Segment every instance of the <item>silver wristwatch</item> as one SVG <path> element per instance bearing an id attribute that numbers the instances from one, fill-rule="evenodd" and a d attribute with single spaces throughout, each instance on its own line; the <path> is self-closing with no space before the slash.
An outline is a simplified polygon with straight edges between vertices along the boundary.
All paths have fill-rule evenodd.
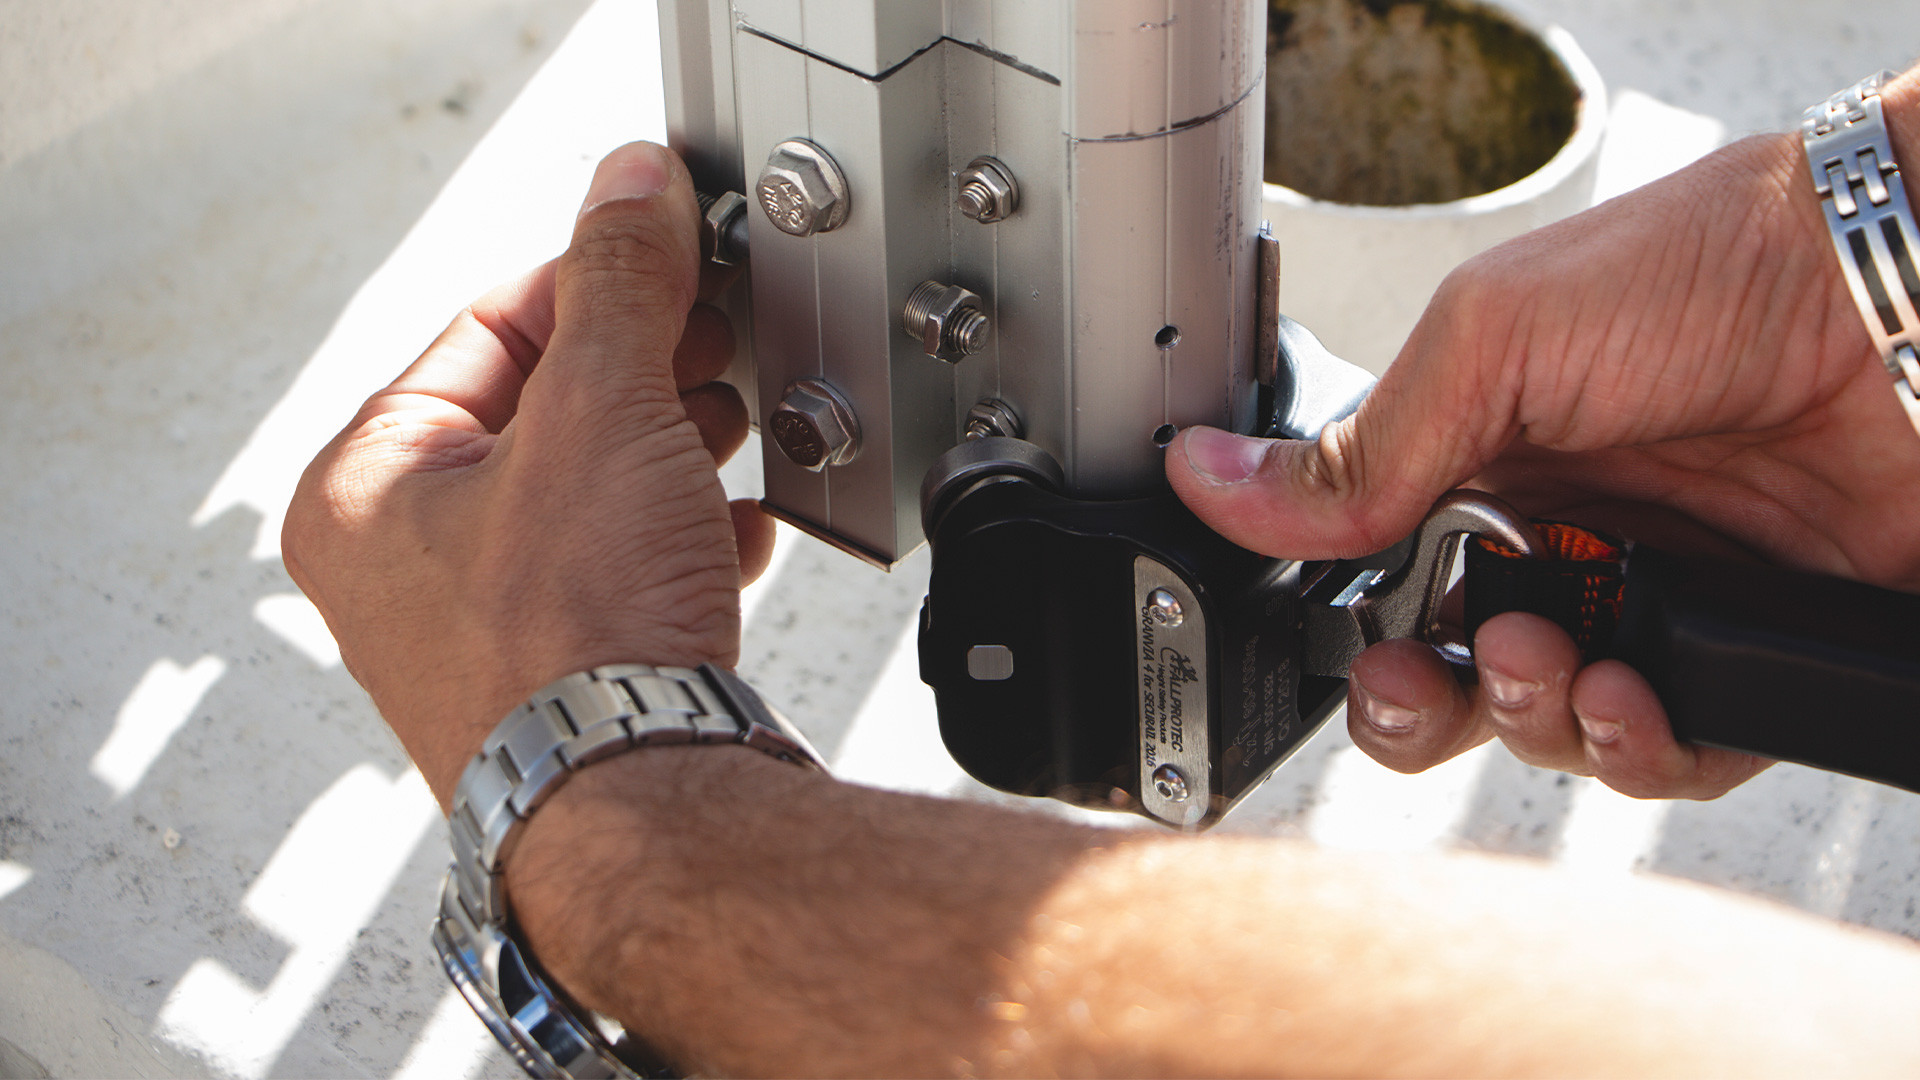
<path id="1" fill-rule="evenodd" d="M 1847 283 L 1879 352 L 1910 409 L 1920 394 L 1920 234 L 1893 152 L 1889 133 L 1884 121 L 1880 90 L 1898 76 L 1885 70 L 1807 110 L 1802 123 L 1803 142 L 1814 181 Z"/>
<path id="2" fill-rule="evenodd" d="M 448 975 L 495 1036 L 530 1075 L 543 1078 L 673 1076 L 668 1067 L 611 1020 L 580 1009 L 546 977 L 523 942 L 511 918 L 504 886 L 503 865 L 529 815 L 582 767 L 637 747 L 690 743 L 733 743 L 749 746 L 796 765 L 825 770 L 818 755 L 799 732 L 731 672 L 708 663 L 696 669 L 617 664 L 567 676 L 540 690 L 501 721 L 459 778 L 449 819 L 454 860 L 444 885 L 432 939 Z"/>

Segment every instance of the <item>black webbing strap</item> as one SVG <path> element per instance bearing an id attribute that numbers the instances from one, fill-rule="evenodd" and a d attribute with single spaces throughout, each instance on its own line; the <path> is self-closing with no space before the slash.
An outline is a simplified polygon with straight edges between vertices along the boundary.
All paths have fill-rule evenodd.
<path id="1" fill-rule="evenodd" d="M 1545 559 L 1530 558 L 1480 537 L 1466 544 L 1466 626 L 1469 642 L 1481 624 L 1496 614 L 1520 610 L 1545 617 L 1569 632 L 1588 662 L 1608 655 L 1621 611 L 1625 544 L 1613 538 L 1565 522 L 1535 521 L 1536 528 L 1553 557 Z"/>
<path id="2" fill-rule="evenodd" d="M 1536 523 L 1554 558 L 1530 559 L 1482 540 L 1466 545 L 1466 619 L 1469 636 L 1488 618 L 1505 611 L 1527 611 L 1550 619 L 1573 635 L 1587 661 L 1609 658 L 1625 661 L 1647 679 L 1665 708 L 1675 735 L 1684 741 L 1788 760 L 1920 791 L 1920 595 L 1775 567 L 1669 553 L 1637 544 L 1629 554 L 1623 543 L 1574 525 Z"/>

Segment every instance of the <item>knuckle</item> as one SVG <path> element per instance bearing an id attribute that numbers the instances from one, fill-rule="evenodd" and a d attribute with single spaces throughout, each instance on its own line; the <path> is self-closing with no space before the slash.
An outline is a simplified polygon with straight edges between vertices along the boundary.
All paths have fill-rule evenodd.
<path id="1" fill-rule="evenodd" d="M 1345 530 L 1358 555 L 1383 550 L 1404 538 L 1410 530 L 1409 514 L 1416 519 L 1431 499 L 1417 492 L 1408 497 L 1404 482 L 1394 484 L 1395 492 L 1382 492 L 1370 447 L 1379 443 L 1362 429 L 1367 417 L 1364 411 L 1325 427 L 1316 443 L 1316 452 L 1306 457 L 1305 480 L 1319 498 L 1331 500 L 1345 517 Z"/>
<path id="2" fill-rule="evenodd" d="M 1311 484 L 1325 493 L 1343 498 L 1354 494 L 1359 487 L 1364 466 L 1364 444 L 1359 437 L 1358 424 L 1360 418 L 1356 415 L 1326 425 L 1316 442 L 1316 452 L 1307 459 L 1306 477 Z"/>

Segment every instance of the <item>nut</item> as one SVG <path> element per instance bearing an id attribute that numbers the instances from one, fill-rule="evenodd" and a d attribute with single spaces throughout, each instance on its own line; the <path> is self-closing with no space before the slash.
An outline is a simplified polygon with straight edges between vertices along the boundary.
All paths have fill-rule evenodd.
<path id="1" fill-rule="evenodd" d="M 696 193 L 703 212 L 701 230 L 702 251 L 712 263 L 722 266 L 732 266 L 745 261 L 747 255 L 746 198 L 738 192 L 728 191 L 716 197 Z"/>
<path id="2" fill-rule="evenodd" d="M 853 460 L 859 450 L 860 430 L 852 409 L 831 385 L 816 379 L 801 379 L 790 385 L 782 400 L 769 417 L 766 429 L 788 459 L 795 464 L 813 471 L 820 471 L 830 465 L 843 465 Z"/>
<path id="3" fill-rule="evenodd" d="M 783 232 L 802 237 L 838 228 L 846 219 L 850 202 L 845 176 L 833 158 L 817 145 L 801 138 L 782 141 L 774 148 L 759 179 L 756 190 L 758 201 L 772 223 Z"/>
<path id="4" fill-rule="evenodd" d="M 995 437 L 1022 438 L 1022 426 L 1017 415 L 1005 402 L 995 398 L 986 398 L 975 404 L 968 412 L 965 434 L 967 439 Z"/>
<path id="5" fill-rule="evenodd" d="M 1018 186 L 1012 174 L 1003 163 L 992 157 L 984 156 L 973 159 L 958 176 L 957 208 L 967 217 L 982 224 L 991 224 L 1008 218 L 1018 208 Z"/>
<path id="6" fill-rule="evenodd" d="M 983 302 L 977 294 L 963 288 L 929 280 L 921 282 L 908 296 L 900 321 L 904 331 L 919 342 L 927 355 L 953 364 L 984 349 L 990 334 L 990 321 L 983 311 Z"/>

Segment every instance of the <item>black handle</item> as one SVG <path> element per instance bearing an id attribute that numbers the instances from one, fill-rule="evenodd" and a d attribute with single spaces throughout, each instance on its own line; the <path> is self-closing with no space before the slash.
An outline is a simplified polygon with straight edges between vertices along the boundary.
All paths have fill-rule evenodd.
<path id="1" fill-rule="evenodd" d="M 1646 676 L 1667 709 L 1674 731 L 1682 740 L 1787 760 L 1920 791 L 1920 596 L 1829 577 L 1638 547 L 1627 560 L 1620 620 L 1609 652 Z"/>

